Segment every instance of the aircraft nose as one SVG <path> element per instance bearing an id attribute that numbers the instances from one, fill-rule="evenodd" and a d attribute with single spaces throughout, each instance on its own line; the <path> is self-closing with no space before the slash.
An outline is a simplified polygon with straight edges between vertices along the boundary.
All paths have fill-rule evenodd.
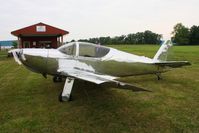
<path id="1" fill-rule="evenodd" d="M 23 49 L 18 49 L 18 51 L 16 51 L 16 54 L 19 59 L 23 53 Z"/>
<path id="2" fill-rule="evenodd" d="M 19 50 L 15 51 L 15 53 L 20 62 L 24 63 L 22 62 L 26 61 L 26 59 L 23 53 L 23 49 L 17 49 Z"/>
<path id="3" fill-rule="evenodd" d="M 23 49 L 20 49 L 19 53 L 18 54 L 19 59 L 23 62 L 24 61 L 26 61 L 25 55 L 23 53 Z"/>
<path id="4" fill-rule="evenodd" d="M 24 50 L 20 51 L 20 59 L 23 64 L 24 65 L 29 68 L 33 71 L 43 73 L 46 71 L 47 59 L 48 54 L 48 50 L 46 49 L 22 49 Z"/>
<path id="5" fill-rule="evenodd" d="M 8 53 L 12 53 L 13 56 L 16 62 L 21 65 L 21 61 L 20 58 L 23 51 L 22 51 L 19 49 L 15 49 L 8 51 Z"/>

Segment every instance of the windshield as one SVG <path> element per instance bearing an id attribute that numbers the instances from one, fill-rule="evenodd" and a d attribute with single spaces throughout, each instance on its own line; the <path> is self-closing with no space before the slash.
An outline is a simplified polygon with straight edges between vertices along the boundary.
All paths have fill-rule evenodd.
<path id="1" fill-rule="evenodd" d="M 70 55 L 75 55 L 76 53 L 76 43 L 74 42 L 70 43 L 69 43 L 60 47 L 61 48 L 58 48 L 59 51 L 65 54 Z"/>
<path id="2" fill-rule="evenodd" d="M 66 44 L 58 48 L 59 51 L 65 54 L 70 55 L 76 55 L 76 50 L 79 50 L 79 55 L 77 56 L 90 57 L 99 58 L 104 56 L 107 55 L 110 50 L 111 49 L 100 45 L 99 45 L 91 43 L 83 42 L 72 42 L 67 44 Z M 76 43 L 79 47 L 78 49 L 76 45 Z"/>
<path id="3" fill-rule="evenodd" d="M 90 57 L 94 57 L 99 58 L 105 56 L 110 50 L 110 49 L 103 46 L 90 43 L 84 42 L 79 42 L 79 56 Z"/>

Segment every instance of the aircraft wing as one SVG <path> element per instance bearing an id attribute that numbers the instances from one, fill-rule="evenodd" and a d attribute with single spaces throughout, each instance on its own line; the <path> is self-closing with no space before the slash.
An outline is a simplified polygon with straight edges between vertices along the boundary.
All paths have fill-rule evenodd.
<path id="1" fill-rule="evenodd" d="M 191 65 L 191 63 L 187 61 L 165 61 L 161 62 L 156 62 L 153 64 L 164 67 L 165 66 L 175 68 L 184 66 Z"/>
<path id="2" fill-rule="evenodd" d="M 87 81 L 97 84 L 101 84 L 102 83 L 111 81 L 117 78 L 118 77 L 115 77 L 107 75 L 96 74 L 92 72 L 82 71 L 83 70 L 74 69 L 70 71 L 67 70 L 66 72 L 64 69 L 59 69 L 58 72 L 62 72 L 60 73 L 66 76 L 76 77 L 75 78 Z"/>
<path id="3" fill-rule="evenodd" d="M 78 69 L 74 69 L 70 71 L 63 69 L 59 69 L 58 72 L 60 72 L 62 75 L 69 76 L 79 79 L 90 82 L 97 84 L 102 84 L 106 82 L 108 82 L 104 85 L 106 85 L 118 88 L 131 90 L 134 91 L 148 91 L 143 88 L 130 84 L 121 82 L 119 81 L 114 80 L 118 78 L 118 77 L 111 76 L 107 75 L 103 75 L 90 72 L 84 71 Z"/>

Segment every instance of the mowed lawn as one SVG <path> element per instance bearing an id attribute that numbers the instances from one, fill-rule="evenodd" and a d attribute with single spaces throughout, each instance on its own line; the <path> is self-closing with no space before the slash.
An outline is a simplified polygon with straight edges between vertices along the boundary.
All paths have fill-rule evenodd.
<path id="1" fill-rule="evenodd" d="M 0 52 L 0 133 L 9 132 L 7 133 L 24 132 L 42 132 L 40 133 L 48 132 L 87 133 L 91 132 L 98 133 L 113 133 L 152 132 L 199 132 L 199 46 L 175 46 L 171 52 L 170 57 L 177 60 L 189 60 L 193 65 L 175 70 L 163 74 L 163 80 L 158 81 L 155 75 L 149 75 L 123 78 L 122 81 L 135 84 L 143 87 L 152 91 L 153 92 L 140 92 L 136 93 L 129 90 L 124 90 L 104 87 L 78 80 L 76 81 L 72 93 L 74 101 L 62 103 L 58 102 L 58 96 L 62 90 L 64 83 L 53 83 L 51 75 L 46 79 L 39 74 L 34 73 L 15 63 L 14 58 L 6 58 L 6 52 Z M 110 46 L 121 50 L 140 55 L 144 55 L 152 58 L 158 50 L 159 46 L 141 45 L 119 45 L 117 46 Z"/>

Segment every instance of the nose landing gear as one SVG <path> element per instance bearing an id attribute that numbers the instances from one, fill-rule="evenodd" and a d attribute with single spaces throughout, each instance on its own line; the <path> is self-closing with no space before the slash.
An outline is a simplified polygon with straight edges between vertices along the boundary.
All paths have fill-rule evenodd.
<path id="1" fill-rule="evenodd" d="M 71 101 L 72 100 L 72 96 L 71 95 L 72 89 L 74 82 L 75 79 L 71 77 L 67 77 L 65 81 L 64 87 L 58 98 L 58 99 L 60 102 Z M 61 76 L 57 76 L 57 75 L 53 77 L 53 82 L 56 82 L 54 83 L 58 82 L 62 82 L 63 80 L 62 81 L 63 77 Z"/>
<path id="2" fill-rule="evenodd" d="M 71 101 L 72 99 L 72 98 L 71 94 L 74 82 L 75 79 L 71 77 L 67 77 L 65 81 L 64 87 L 58 98 L 59 101 L 62 102 Z M 57 75 L 53 77 L 53 82 L 62 82 L 63 81 L 62 78 L 64 77 L 60 76 L 57 76 Z"/>
<path id="3" fill-rule="evenodd" d="M 75 79 L 70 77 L 67 77 L 65 83 L 63 90 L 60 94 L 59 96 L 59 100 L 60 102 L 71 101 L 71 94 L 74 82 Z"/>

